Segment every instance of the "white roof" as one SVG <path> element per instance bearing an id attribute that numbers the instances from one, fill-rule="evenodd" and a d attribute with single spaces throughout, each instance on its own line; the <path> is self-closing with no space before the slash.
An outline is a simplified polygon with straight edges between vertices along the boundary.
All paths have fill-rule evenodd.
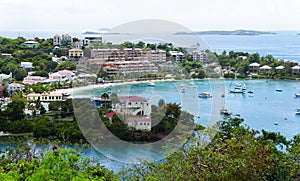
<path id="1" fill-rule="evenodd" d="M 272 68 L 270 66 L 266 65 L 263 66 L 259 68 L 262 69 L 266 69 L 270 70 Z"/>
<path id="2" fill-rule="evenodd" d="M 280 65 L 281 66 L 278 66 L 274 69 L 278 70 L 281 70 L 285 68 L 284 66 Z"/>
<path id="3" fill-rule="evenodd" d="M 294 70 L 295 70 L 298 69 L 296 70 L 300 69 L 300 66 L 297 65 L 291 68 Z"/>
<path id="4" fill-rule="evenodd" d="M 261 65 L 259 63 L 255 62 L 253 63 L 251 63 L 250 66 L 260 67 L 259 66 Z"/>

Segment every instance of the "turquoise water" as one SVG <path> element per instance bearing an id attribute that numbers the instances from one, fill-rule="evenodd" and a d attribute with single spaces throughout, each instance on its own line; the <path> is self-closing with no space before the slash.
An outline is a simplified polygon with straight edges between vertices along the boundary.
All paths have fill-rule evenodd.
<path id="1" fill-rule="evenodd" d="M 240 117 L 245 119 L 244 124 L 254 129 L 260 130 L 264 129 L 270 131 L 274 131 L 279 132 L 289 139 L 300 132 L 300 116 L 295 115 L 295 109 L 300 108 L 300 98 L 296 98 L 294 94 L 300 92 L 300 82 L 294 81 L 257 80 L 236 80 L 233 82 L 245 83 L 248 90 L 254 90 L 253 94 L 248 93 L 242 94 L 237 94 L 229 93 L 229 87 L 232 83 L 232 80 L 197 80 L 195 81 L 165 82 L 156 82 L 156 87 L 147 87 L 146 84 L 140 84 L 112 87 L 104 89 L 94 89 L 89 91 L 85 91 L 84 95 L 91 94 L 98 96 L 109 90 L 118 93 L 119 96 L 132 95 L 142 96 L 151 99 L 152 103 L 156 105 L 159 99 L 163 99 L 168 103 L 177 103 L 182 105 L 183 109 L 191 113 L 195 116 L 195 122 L 205 125 L 210 125 L 209 119 L 216 114 L 218 114 L 218 119 L 222 118 L 219 114 L 219 108 L 216 112 L 213 107 L 225 107 L 235 115 L 240 115 Z M 211 98 L 205 99 L 197 97 L 197 94 L 203 92 L 210 92 L 216 94 Z M 183 83 L 187 89 L 186 93 L 181 93 L 180 87 Z M 225 92 L 225 98 L 221 98 L 221 93 Z M 282 92 L 275 91 L 282 88 Z M 195 84 L 198 88 L 193 88 Z M 273 124 L 277 121 L 278 125 Z"/>

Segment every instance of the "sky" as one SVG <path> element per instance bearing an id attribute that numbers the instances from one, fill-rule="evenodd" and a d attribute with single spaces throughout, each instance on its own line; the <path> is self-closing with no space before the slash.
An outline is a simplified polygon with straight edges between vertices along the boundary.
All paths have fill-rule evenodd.
<path id="1" fill-rule="evenodd" d="M 89 30 L 97 30 L 101 28 L 113 28 L 121 24 L 137 20 L 146 19 L 159 19 L 176 22 L 185 26 L 192 30 L 235 30 L 240 29 L 263 30 L 300 30 L 300 15 L 299 11 L 300 5 L 300 0 L 184 0 L 121 0 L 51 0 L 47 1 L 35 0 L 0 0 L 0 31 L 62 31 L 81 32 Z"/>

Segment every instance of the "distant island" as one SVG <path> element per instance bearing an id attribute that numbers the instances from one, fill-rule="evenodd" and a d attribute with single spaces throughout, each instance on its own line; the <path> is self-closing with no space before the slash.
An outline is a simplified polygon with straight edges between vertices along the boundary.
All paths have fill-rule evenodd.
<path id="1" fill-rule="evenodd" d="M 300 35 L 300 33 L 297 33 L 297 35 Z"/>
<path id="2" fill-rule="evenodd" d="M 273 32 L 262 31 L 246 30 L 235 30 L 233 31 L 206 31 L 190 32 L 178 32 L 174 34 L 177 35 L 249 35 L 247 36 L 259 35 L 270 34 L 274 35 L 277 33 Z"/>
<path id="3" fill-rule="evenodd" d="M 103 34 L 101 32 L 87 31 L 85 32 L 81 33 L 83 34 Z"/>

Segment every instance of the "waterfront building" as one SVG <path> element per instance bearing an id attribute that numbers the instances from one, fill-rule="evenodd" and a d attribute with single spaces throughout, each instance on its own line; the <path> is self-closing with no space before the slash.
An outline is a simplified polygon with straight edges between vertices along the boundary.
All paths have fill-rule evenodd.
<path id="1" fill-rule="evenodd" d="M 256 62 L 252 63 L 249 65 L 249 71 L 252 73 L 258 73 L 259 72 L 260 64 Z"/>
<path id="2" fill-rule="evenodd" d="M 146 52 L 147 60 L 153 62 L 166 62 L 166 51 L 162 50 L 150 50 Z"/>
<path id="3" fill-rule="evenodd" d="M 63 97 L 61 93 L 51 93 L 51 92 L 49 93 L 45 92 L 41 94 L 37 93 L 31 93 L 26 95 L 26 97 L 29 102 L 33 102 L 39 100 L 42 102 L 48 102 L 59 101 L 63 101 Z"/>
<path id="4" fill-rule="evenodd" d="M 171 57 L 171 61 L 172 60 L 176 62 L 182 62 L 183 60 L 183 58 L 184 54 L 182 52 L 178 51 L 169 51 Z"/>
<path id="5" fill-rule="evenodd" d="M 267 65 L 265 65 L 259 68 L 259 72 L 265 74 L 269 73 L 272 68 L 269 66 Z"/>
<path id="6" fill-rule="evenodd" d="M 285 73 L 285 67 L 281 65 L 276 67 L 275 66 L 275 71 L 278 75 L 279 74 L 283 76 Z"/>
<path id="7" fill-rule="evenodd" d="M 292 75 L 297 77 L 300 76 L 300 66 L 298 65 L 296 65 L 291 68 L 292 70 Z"/>
<path id="8" fill-rule="evenodd" d="M 150 119 L 151 111 L 151 101 L 148 99 L 143 97 L 137 96 L 129 96 L 125 97 L 121 97 L 120 99 L 120 103 L 115 104 L 115 111 L 122 117 L 124 122 L 130 127 L 134 127 L 135 129 L 144 130 L 151 130 L 151 117 Z"/>

